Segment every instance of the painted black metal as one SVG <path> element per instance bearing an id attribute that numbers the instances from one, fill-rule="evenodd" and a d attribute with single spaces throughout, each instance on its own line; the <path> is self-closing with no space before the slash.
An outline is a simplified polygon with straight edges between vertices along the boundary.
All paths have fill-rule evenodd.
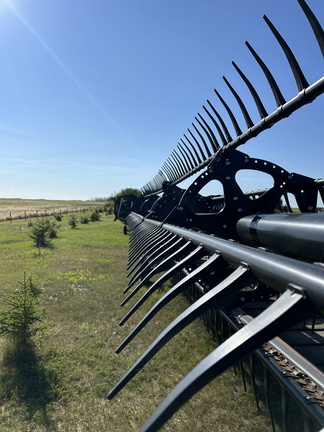
<path id="1" fill-rule="evenodd" d="M 253 126 L 248 126 L 246 131 L 242 132 L 230 108 L 225 101 L 215 89 L 215 91 L 221 103 L 225 108 L 231 120 L 237 135 L 235 139 L 232 138 L 225 123 L 211 102 L 207 100 L 208 104 L 216 116 L 222 127 L 221 129 L 215 119 L 207 109 L 203 107 L 214 125 L 223 144 L 223 151 L 228 151 L 241 145 L 275 123 L 290 115 L 302 106 L 310 102 L 323 93 L 324 83 L 322 78 L 310 85 L 303 73 L 298 63 L 294 54 L 287 43 L 269 19 L 264 15 L 264 19 L 279 44 L 287 59 L 296 83 L 299 93 L 293 98 L 287 102 L 268 68 L 248 42 L 245 43 L 260 66 L 268 81 L 275 98 L 277 109 L 269 115 L 266 110 L 259 95 L 254 88 L 252 84 L 234 62 L 232 63 L 248 87 L 259 110 L 261 121 Z M 203 151 L 199 140 L 189 131 L 201 155 L 199 156 L 194 145 L 193 145 L 185 134 L 184 136 L 195 153 L 197 162 L 192 170 L 183 174 L 178 171 L 174 170 L 169 179 L 172 183 L 177 184 L 194 174 L 208 165 L 213 157 L 210 152 L 201 134 L 199 133 L 202 145 L 206 147 L 207 155 Z M 314 33 L 322 53 L 324 52 L 324 35 L 322 27 L 304 0 L 298 0 L 301 7 Z M 142 189 L 144 195 L 161 191 L 161 182 L 160 187 L 153 190 L 151 186 L 145 185 Z M 215 146 L 217 147 L 216 141 L 213 140 L 216 145 L 211 147 L 216 154 Z M 238 103 L 242 107 L 242 101 Z"/>
<path id="2" fill-rule="evenodd" d="M 226 78 L 224 75 L 223 78 L 225 82 L 231 91 L 238 103 L 244 117 L 246 124 L 247 128 L 249 128 L 253 126 L 253 123 L 249 114 L 242 100 L 239 96 L 237 92 L 235 91 L 233 87 Z"/>
<path id="3" fill-rule="evenodd" d="M 254 100 L 260 115 L 261 120 L 262 119 L 268 116 L 268 114 L 258 94 L 251 83 L 245 75 L 241 70 L 236 64 L 233 60 L 232 64 L 243 80 L 245 84 L 246 84 Z M 242 134 L 241 132 L 240 135 Z"/>
<path id="4" fill-rule="evenodd" d="M 309 378 L 318 388 L 324 391 L 324 374 L 317 368 L 303 357 L 302 357 L 293 349 L 279 337 L 275 337 L 267 342 L 268 345 L 272 347 L 275 351 L 283 354 L 285 359 L 299 371 Z M 236 315 L 235 318 L 241 323 L 246 325 L 254 319 L 250 316 L 246 315 L 242 309 L 238 309 L 234 311 Z"/>
<path id="5" fill-rule="evenodd" d="M 150 265 L 150 264 L 155 258 L 157 256 L 170 246 L 169 245 L 177 241 L 176 236 L 165 235 L 165 234 L 160 236 L 156 239 L 149 239 L 151 240 L 146 242 L 148 243 L 145 252 L 141 253 L 140 259 L 137 264 L 133 267 L 132 271 L 128 275 L 129 277 L 140 264 L 141 267 L 141 273 L 146 272 Z M 138 270 L 133 276 L 130 282 L 131 284 L 138 275 Z"/>
<path id="6" fill-rule="evenodd" d="M 137 263 L 128 274 L 128 278 L 136 269 L 139 265 L 143 265 L 141 264 L 148 259 L 147 257 L 149 256 L 152 251 L 156 250 L 156 248 L 161 244 L 165 244 L 163 243 L 167 240 L 171 238 L 170 234 L 159 228 L 159 232 L 155 235 L 151 236 L 147 239 L 144 240 L 143 246 L 137 253 L 134 257 L 132 261 L 132 266 L 135 260 Z M 138 260 L 140 256 L 141 260 Z"/>
<path id="7" fill-rule="evenodd" d="M 247 267 L 240 266 L 234 272 L 190 307 L 173 321 L 159 336 L 125 375 L 111 391 L 108 396 L 108 398 L 114 397 L 145 365 L 168 341 L 198 317 L 213 304 L 218 303 L 233 290 L 238 290 L 253 280 Z"/>
<path id="8" fill-rule="evenodd" d="M 288 256 L 301 257 L 311 261 L 324 262 L 324 213 L 306 214 L 295 213 L 297 214 L 270 214 L 266 215 L 262 214 L 252 215 L 245 217 L 237 222 L 237 231 L 242 242 L 246 244 L 251 244 L 268 248 Z"/>
<path id="9" fill-rule="evenodd" d="M 278 85 L 275 80 L 269 69 L 258 54 L 256 52 L 249 43 L 247 40 L 245 43 L 248 48 L 258 63 L 265 75 L 269 83 L 271 89 L 273 93 L 277 106 L 278 107 L 285 104 L 287 102 L 286 101 L 281 92 Z"/>
<path id="10" fill-rule="evenodd" d="M 257 249 L 235 242 L 226 240 L 190 230 L 166 224 L 164 224 L 163 228 L 182 237 L 187 240 L 191 240 L 195 244 L 202 244 L 208 253 L 213 253 L 218 252 L 225 261 L 236 267 L 240 266 L 243 263 L 247 263 L 255 278 L 263 283 L 272 287 L 280 292 L 284 292 L 290 284 L 291 285 L 302 288 L 306 292 L 308 297 L 320 313 L 324 314 L 324 266 L 309 263 L 287 257 L 262 249 Z"/>
<path id="11" fill-rule="evenodd" d="M 179 279 L 140 321 L 117 349 L 118 354 L 141 331 L 162 308 L 180 293 L 184 293 L 193 304 L 167 327 L 110 392 L 108 397 L 112 398 L 171 338 L 197 317 L 201 316 L 220 346 L 189 373 L 173 391 L 143 427 L 143 431 L 156 430 L 191 396 L 230 365 L 237 362 L 246 386 L 241 357 L 254 351 L 258 358 L 262 358 L 261 342 L 271 344 L 322 388 L 324 381 L 308 361 L 295 354 L 277 339 L 268 341 L 292 323 L 312 317 L 315 312 L 320 316 L 324 316 L 324 214 L 319 214 L 317 207 L 319 198 L 324 199 L 324 180 L 315 179 L 287 171 L 276 163 L 251 157 L 236 149 L 324 93 L 324 76 L 309 84 L 288 44 L 268 18 L 264 15 L 264 20 L 277 40 L 289 64 L 298 92 L 294 97 L 287 101 L 268 67 L 247 41 L 246 46 L 263 72 L 273 94 L 276 108 L 269 115 L 258 92 L 236 63 L 232 62 L 234 67 L 249 89 L 260 115 L 260 122 L 253 122 L 242 99 L 227 79 L 222 77 L 234 97 L 245 119 L 246 131 L 241 129 L 232 111 L 219 92 L 215 90 L 219 103 L 224 107 L 237 135 L 233 139 L 228 127 L 210 100 L 203 107 L 208 122 L 198 113 L 192 126 L 194 133 L 190 130 L 181 139 L 156 176 L 142 188 L 143 196 L 137 200 L 130 196 L 116 200 L 115 215 L 130 229 L 129 276 L 133 275 L 124 293 L 133 288 L 121 305 L 128 303 L 147 283 L 154 275 L 164 272 L 146 291 L 120 322 L 122 326 L 159 287 L 175 276 Z M 310 421 L 324 427 L 324 411 L 317 403 L 311 408 L 304 400 L 303 390 L 294 382 L 282 379 L 279 365 L 271 358 L 263 361 L 265 399 L 274 431 L 276 426 L 271 405 L 269 384 L 272 375 L 280 381 L 282 424 L 284 431 L 289 423 L 287 411 L 287 395 L 295 399 L 305 415 L 305 425 Z M 242 190 L 237 176 L 245 170 L 254 170 L 267 174 L 273 181 L 269 188 L 250 192 Z M 304 0 L 298 0 L 314 34 L 324 57 L 324 35 L 322 27 Z M 235 309 L 259 302 L 269 302 L 262 313 L 254 319 L 235 318 Z M 252 388 L 258 406 L 259 402 L 256 390 L 254 357 L 251 353 L 250 371 Z M 198 172 L 200 173 L 186 190 L 176 186 Z M 205 189 L 218 182 L 222 192 L 213 190 L 206 196 Z M 290 214 L 293 206 L 298 208 L 299 214 Z M 289 196 L 297 202 L 292 205 Z"/>
<path id="12" fill-rule="evenodd" d="M 161 253 L 160 255 L 156 257 L 156 261 L 160 261 L 161 260 L 163 262 L 158 262 L 157 264 L 151 271 L 147 276 L 144 277 L 143 278 L 141 274 L 141 280 L 140 284 L 141 286 L 145 284 L 154 274 L 160 271 L 165 267 L 162 266 L 167 266 L 172 257 L 182 253 L 191 243 L 189 242 L 184 243 L 180 237 L 175 243 L 171 244 L 171 246 L 162 252 Z M 174 253 L 172 253 L 174 249 L 176 249 Z"/>
<path id="13" fill-rule="evenodd" d="M 154 251 L 141 266 L 141 270 L 132 278 L 127 286 L 128 291 L 137 282 L 140 277 L 141 281 L 140 285 L 143 285 L 148 278 L 153 276 L 157 270 L 158 265 L 163 259 L 166 255 L 168 260 L 173 254 L 173 250 L 175 254 L 181 253 L 181 245 L 185 242 L 176 236 L 172 236 L 168 241 L 162 242 L 162 245 L 154 250 Z M 125 300 L 121 305 L 125 304 Z M 188 244 L 189 242 L 184 243 Z"/>
<path id="14" fill-rule="evenodd" d="M 276 38 L 285 54 L 290 66 L 294 76 L 297 86 L 298 90 L 301 91 L 310 86 L 306 79 L 293 53 L 290 48 L 286 42 L 272 23 L 266 15 L 263 15 L 263 18 L 269 27 Z"/>
<path id="15" fill-rule="evenodd" d="M 228 154 L 221 153 L 216 156 L 207 169 L 199 176 L 195 180 L 181 196 L 177 205 L 172 205 L 172 210 L 164 221 L 173 224 L 202 230 L 226 238 L 238 239 L 235 225 L 237 221 L 246 215 L 256 214 L 256 212 L 273 213 L 278 206 L 283 195 L 289 193 L 295 196 L 301 212 L 316 211 L 316 202 L 320 188 L 314 179 L 288 172 L 278 165 L 261 159 L 251 158 L 247 155 L 238 151 L 233 151 Z M 243 192 L 237 180 L 236 174 L 240 171 L 244 173 L 244 170 L 256 170 L 270 175 L 273 180 L 273 186 L 261 193 L 259 197 L 252 199 L 250 195 Z M 206 197 L 201 195 L 200 191 L 215 179 L 222 185 L 224 193 L 221 197 L 212 194 Z"/>
<path id="16" fill-rule="evenodd" d="M 302 8 L 306 16 L 309 21 L 314 32 L 315 36 L 317 40 L 323 56 L 324 58 L 324 31 L 316 17 L 312 11 L 304 0 L 298 0 L 298 2 Z"/>
<path id="17" fill-rule="evenodd" d="M 153 251 L 146 259 L 141 261 L 141 265 L 139 270 L 134 274 L 127 286 L 127 291 L 140 279 L 144 279 L 152 270 L 156 264 L 165 254 L 170 253 L 172 249 L 173 249 L 179 245 L 179 240 L 176 236 L 172 236 L 168 239 L 166 239 L 156 246 Z"/>
<path id="18" fill-rule="evenodd" d="M 323 391 L 324 377 L 322 372 L 312 365 L 309 361 L 299 354 L 279 337 L 275 337 L 267 342 L 264 346 L 256 349 L 251 355 L 251 370 L 253 369 L 256 358 L 264 365 L 264 383 L 265 394 L 270 393 L 269 388 L 269 381 L 274 378 L 280 385 L 283 393 L 288 392 L 297 403 L 301 410 L 307 412 L 308 418 L 312 420 L 316 425 L 316 430 L 322 429 L 323 421 L 323 410 L 314 400 L 310 393 L 305 392 L 297 383 L 299 377 L 304 375 L 312 384 L 314 390 L 317 386 L 318 390 Z M 250 316 L 246 315 L 243 310 L 239 309 L 230 312 L 230 316 L 224 309 L 220 311 L 220 315 L 237 331 L 241 328 L 241 324 L 247 325 L 254 319 Z M 288 371 L 283 370 L 273 357 L 274 353 L 280 353 L 283 357 L 288 367 Z M 289 415 L 283 411 L 281 418 L 283 425 L 283 430 L 289 426 Z M 271 414 L 270 401 L 270 396 L 268 398 L 269 412 Z M 275 431 L 274 418 L 270 418 Z M 286 397 L 283 402 L 283 408 L 285 407 Z M 293 368 L 293 372 L 287 372 Z M 269 350 L 264 349 L 269 347 Z M 309 428 L 305 427 L 306 431 Z"/>
<path id="19" fill-rule="evenodd" d="M 234 128 L 237 135 L 238 136 L 242 134 L 242 132 L 234 115 L 233 114 L 233 113 L 228 105 L 217 90 L 215 88 L 214 91 L 218 97 L 220 101 L 226 110 L 230 118 Z"/>
<path id="20" fill-rule="evenodd" d="M 221 139 L 223 145 L 227 144 L 231 139 L 231 138 L 228 131 L 226 126 L 222 119 L 213 106 L 209 100 L 207 100 L 207 102 L 212 109 L 215 114 L 220 122 L 223 128 L 223 131 L 220 127 L 215 119 L 207 109 L 204 105 L 203 108 L 210 118 L 214 124 Z M 226 135 L 227 139 L 225 137 Z"/>
<path id="21" fill-rule="evenodd" d="M 191 397 L 245 354 L 256 348 L 262 343 L 272 338 L 281 329 L 286 327 L 288 323 L 292 324 L 304 316 L 306 311 L 304 298 L 302 293 L 297 293 L 288 289 L 278 300 L 249 324 L 245 326 L 236 333 L 217 348 L 192 370 L 171 392 L 160 406 L 146 423 L 142 426 L 141 431 L 146 432 L 152 432 L 157 430 L 171 417 L 173 413 Z"/>
<path id="22" fill-rule="evenodd" d="M 125 347 L 146 325 L 162 308 L 178 295 L 184 291 L 187 287 L 196 281 L 205 274 L 209 272 L 214 272 L 214 265 L 217 259 L 220 267 L 222 265 L 222 261 L 218 253 L 214 253 L 211 257 L 200 266 L 196 268 L 187 276 L 180 281 L 174 286 L 160 299 L 159 299 L 151 309 L 142 319 L 119 347 L 119 351 Z M 213 270 L 210 268 L 213 267 Z"/>
<path id="23" fill-rule="evenodd" d="M 137 302 L 133 307 L 126 315 L 120 323 L 120 325 L 124 324 L 130 317 L 153 293 L 155 291 L 163 284 L 176 274 L 196 261 L 201 258 L 205 253 L 203 246 L 198 246 L 191 252 L 182 259 L 174 264 L 171 268 L 167 271 L 156 281 L 154 283 Z M 121 350 L 117 350 L 118 353 Z M 191 242 L 188 243 L 192 244 Z"/>

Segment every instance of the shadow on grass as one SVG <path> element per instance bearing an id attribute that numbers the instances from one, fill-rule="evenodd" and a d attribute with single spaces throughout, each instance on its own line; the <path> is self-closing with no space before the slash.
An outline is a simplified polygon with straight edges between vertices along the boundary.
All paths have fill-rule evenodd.
<path id="1" fill-rule="evenodd" d="M 23 341 L 7 342 L 4 348 L 2 365 L 0 379 L 0 397 L 4 400 L 9 400 L 16 404 L 22 408 L 27 421 L 33 420 L 50 429 L 51 423 L 47 413 L 47 408 L 48 404 L 58 399 L 58 379 L 55 372 L 47 370 L 42 363 L 36 353 L 34 344 L 28 340 Z"/>

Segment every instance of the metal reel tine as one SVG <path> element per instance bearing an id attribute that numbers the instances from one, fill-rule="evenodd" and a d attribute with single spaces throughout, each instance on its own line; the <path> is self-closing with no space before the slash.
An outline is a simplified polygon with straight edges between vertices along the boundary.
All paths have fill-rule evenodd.
<path id="1" fill-rule="evenodd" d="M 304 0 L 298 0 L 298 2 L 303 10 L 306 16 L 310 23 L 314 33 L 317 40 L 323 56 L 324 58 L 324 31 L 316 17 Z"/>
<path id="2" fill-rule="evenodd" d="M 130 317 L 150 296 L 157 289 L 174 275 L 193 261 L 199 259 L 205 252 L 203 246 L 198 246 L 195 250 L 178 262 L 160 277 L 145 293 L 138 301 L 134 306 L 119 323 L 120 326 L 124 324 Z M 189 246 L 192 242 L 188 242 Z"/>
<path id="3" fill-rule="evenodd" d="M 309 85 L 296 59 L 293 53 L 287 43 L 272 23 L 266 15 L 263 15 L 263 18 L 272 32 L 275 37 L 280 45 L 288 61 L 294 76 L 297 86 L 298 90 L 301 91 L 309 86 Z"/>
<path id="4" fill-rule="evenodd" d="M 170 263 L 172 261 L 176 259 L 180 256 L 183 255 L 188 247 L 192 248 L 192 243 L 189 241 L 182 245 L 183 239 L 178 237 L 178 240 L 161 253 L 156 259 L 158 261 L 162 260 L 148 273 L 144 277 L 141 275 L 142 278 L 140 282 L 137 286 L 121 304 L 121 307 L 130 300 L 138 291 L 141 288 L 156 274 L 162 272 Z M 164 260 L 163 258 L 167 253 L 168 255 Z M 175 253 L 173 250 L 176 248 Z"/>
<path id="5" fill-rule="evenodd" d="M 142 262 L 143 264 L 143 260 L 147 261 L 149 260 L 148 256 L 163 242 L 164 242 L 168 239 L 173 236 L 170 232 L 163 230 L 157 236 L 152 239 L 151 239 L 146 243 L 141 251 L 138 255 L 136 260 L 134 260 L 138 262 L 136 264 L 128 274 L 127 277 L 129 277 L 138 267 Z"/>
<path id="6" fill-rule="evenodd" d="M 269 69 L 260 57 L 252 47 L 247 40 L 245 43 L 247 47 L 261 68 L 265 75 L 267 79 L 273 94 L 276 101 L 277 107 L 283 106 L 286 102 L 286 101 L 281 92 L 278 85 Z"/>
<path id="7" fill-rule="evenodd" d="M 117 349 L 116 352 L 120 352 L 139 332 L 160 310 L 174 298 L 179 294 L 185 290 L 190 284 L 194 283 L 197 279 L 203 272 L 208 271 L 211 266 L 215 264 L 216 261 L 220 256 L 217 252 L 206 261 L 200 266 L 194 270 L 185 277 L 172 288 L 159 300 L 157 302 L 138 324 L 128 336 Z"/>
<path id="8" fill-rule="evenodd" d="M 225 76 L 223 76 L 223 79 L 231 91 L 235 98 L 240 108 L 246 123 L 247 128 L 249 128 L 253 127 L 253 123 L 249 114 L 242 100 L 231 84 L 229 82 Z"/>
<path id="9" fill-rule="evenodd" d="M 220 94 L 215 88 L 214 91 L 218 97 L 225 108 L 232 122 L 234 128 L 237 135 L 238 136 L 242 134 L 242 132 L 235 117 L 233 113 L 226 102 L 225 101 Z"/>
<path id="10" fill-rule="evenodd" d="M 129 262 L 127 268 L 128 269 L 136 262 L 138 258 L 142 253 L 145 248 L 148 241 L 152 241 L 150 240 L 161 234 L 161 228 L 159 227 L 154 227 L 157 229 L 151 230 L 149 231 L 139 238 L 129 254 Z"/>
<path id="11" fill-rule="evenodd" d="M 142 267 L 136 272 L 127 286 L 127 291 L 136 283 L 139 278 L 144 279 L 153 272 L 154 275 L 154 265 L 163 258 L 163 256 L 179 244 L 183 240 L 175 236 L 173 236 L 161 244 L 149 257 L 149 258 L 144 261 Z M 123 306 L 129 299 L 125 299 L 125 300 L 121 305 Z"/>
<path id="12" fill-rule="evenodd" d="M 188 308 L 171 323 L 159 336 L 116 385 L 111 391 L 108 396 L 109 399 L 113 398 L 148 362 L 171 338 L 182 330 L 211 306 L 220 301 L 232 292 L 240 289 L 247 285 L 251 279 L 251 274 L 248 268 L 240 266 L 233 273 Z"/>
<path id="13" fill-rule="evenodd" d="M 149 419 L 141 428 L 141 432 L 152 432 L 156 431 L 188 400 L 201 389 L 244 355 L 256 348 L 261 344 L 275 336 L 281 329 L 285 328 L 289 325 L 301 320 L 310 311 L 306 307 L 303 293 L 298 293 L 288 289 L 284 294 L 249 324 L 245 326 L 224 342 L 195 367 L 174 389 L 167 397 Z"/>

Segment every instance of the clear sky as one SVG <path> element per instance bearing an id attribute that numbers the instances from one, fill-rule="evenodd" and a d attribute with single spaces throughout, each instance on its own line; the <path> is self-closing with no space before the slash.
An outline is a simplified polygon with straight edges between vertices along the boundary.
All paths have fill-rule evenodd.
<path id="1" fill-rule="evenodd" d="M 220 109 L 213 88 L 219 91 L 234 111 L 236 105 L 222 78 L 224 74 L 245 101 L 254 122 L 258 122 L 258 114 L 240 78 L 230 63 L 233 59 L 254 84 L 269 113 L 275 110 L 275 103 L 262 73 L 244 44 L 247 39 L 270 68 L 287 100 L 298 93 L 287 62 L 262 17 L 265 13 L 286 39 L 296 56 L 309 82 L 313 83 L 323 75 L 323 58 L 310 27 L 297 0 L 50 0 L 0 0 L 0 197 L 63 199 L 86 199 L 107 196 L 126 187 L 140 188 L 153 178 L 194 120 L 198 112 L 203 113 L 202 106 L 208 98 Z M 318 178 L 324 177 L 323 151 L 324 94 L 314 102 L 251 141 L 240 149 L 254 157 L 263 157 L 291 171 Z M 324 0 L 308 0 L 308 4 L 324 25 Z M 256 180 L 250 189 L 263 187 Z M 241 114 L 236 114 L 242 128 Z"/>

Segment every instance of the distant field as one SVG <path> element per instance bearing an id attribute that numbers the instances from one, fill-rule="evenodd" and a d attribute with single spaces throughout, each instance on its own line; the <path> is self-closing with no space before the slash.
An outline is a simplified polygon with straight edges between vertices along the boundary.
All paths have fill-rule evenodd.
<path id="1" fill-rule="evenodd" d="M 103 204 L 102 202 L 74 200 L 69 201 L 63 200 L 47 200 L 41 199 L 37 200 L 12 198 L 14 199 L 0 198 L 0 221 L 26 218 L 40 216 L 46 216 L 77 211 L 88 210 L 92 208 L 95 208 Z"/>

